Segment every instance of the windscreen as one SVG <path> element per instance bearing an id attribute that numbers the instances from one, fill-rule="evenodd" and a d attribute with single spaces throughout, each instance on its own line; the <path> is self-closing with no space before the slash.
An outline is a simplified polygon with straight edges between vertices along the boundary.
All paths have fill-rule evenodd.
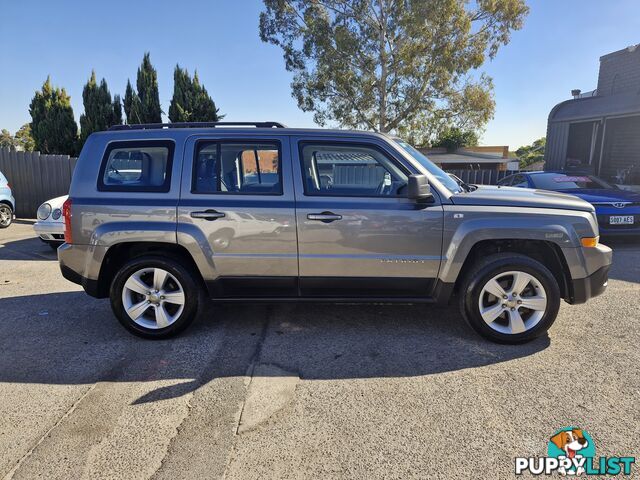
<path id="1" fill-rule="evenodd" d="M 430 173 L 434 176 L 449 190 L 453 193 L 460 193 L 462 190 L 461 186 L 448 174 L 441 169 L 428 159 L 424 154 L 403 140 L 395 137 L 394 141 L 410 155 L 422 166 Z"/>

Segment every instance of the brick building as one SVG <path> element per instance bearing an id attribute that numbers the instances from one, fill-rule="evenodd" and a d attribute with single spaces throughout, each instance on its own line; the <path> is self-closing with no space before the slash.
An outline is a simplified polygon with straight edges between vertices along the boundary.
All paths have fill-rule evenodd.
<path id="1" fill-rule="evenodd" d="M 597 89 L 586 94 L 574 89 L 572 93 L 574 98 L 560 103 L 551 110 L 548 121 L 545 166 L 545 170 L 579 170 L 593 173 L 625 188 L 638 188 L 640 184 L 640 44 L 601 57 Z"/>

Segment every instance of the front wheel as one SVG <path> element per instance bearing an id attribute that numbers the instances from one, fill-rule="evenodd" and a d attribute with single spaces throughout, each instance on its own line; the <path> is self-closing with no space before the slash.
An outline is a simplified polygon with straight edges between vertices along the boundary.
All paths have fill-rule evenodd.
<path id="1" fill-rule="evenodd" d="M 0 228 L 6 228 L 10 226 L 13 220 L 13 210 L 9 205 L 5 204 L 0 204 Z"/>
<path id="2" fill-rule="evenodd" d="M 113 311 L 123 326 L 138 336 L 156 339 L 167 338 L 177 334 L 189 325 L 196 317 L 201 295 L 200 285 L 194 280 L 195 275 L 178 262 L 161 257 L 149 257 L 134 258 L 125 264 L 116 275 L 111 285 L 110 298 Z"/>
<path id="3" fill-rule="evenodd" d="M 541 263 L 525 255 L 506 253 L 492 255 L 481 261 L 470 271 L 462 287 L 461 294 L 461 311 L 468 324 L 478 333 L 489 340 L 501 343 L 515 344 L 527 342 L 545 333 L 553 323 L 558 313 L 560 302 L 560 292 L 558 284 L 552 273 Z"/>

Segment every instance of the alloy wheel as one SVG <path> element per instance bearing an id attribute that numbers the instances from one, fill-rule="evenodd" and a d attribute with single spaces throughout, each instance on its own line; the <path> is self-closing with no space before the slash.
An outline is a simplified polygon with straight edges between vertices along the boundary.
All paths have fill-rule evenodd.
<path id="1" fill-rule="evenodd" d="M 540 281 L 530 274 L 522 271 L 507 271 L 499 274 L 490 279 L 484 286 L 479 297 L 479 311 L 482 318 L 491 329 L 503 334 L 520 334 L 532 329 L 541 321 L 547 308 L 547 294 Z"/>
<path id="2" fill-rule="evenodd" d="M 184 310 L 185 302 L 184 289 L 175 276 L 163 269 L 154 267 L 141 269 L 130 275 L 124 285 L 122 293 L 122 300 L 125 311 L 131 320 L 143 327 L 150 329 L 160 329 L 168 327 L 178 319 Z"/>
<path id="3" fill-rule="evenodd" d="M 6 227 L 10 225 L 12 220 L 12 212 L 10 208 L 8 206 L 4 205 L 5 206 L 0 206 L 0 225 L 4 227 Z"/>

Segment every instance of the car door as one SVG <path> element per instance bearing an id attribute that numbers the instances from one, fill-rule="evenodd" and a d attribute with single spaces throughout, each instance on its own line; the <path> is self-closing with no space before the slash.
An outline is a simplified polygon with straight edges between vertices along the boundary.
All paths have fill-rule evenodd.
<path id="1" fill-rule="evenodd" d="M 295 137 L 292 141 L 294 176 L 296 195 L 296 220 L 298 231 L 300 290 L 302 296 L 345 297 L 426 297 L 430 295 L 439 269 L 442 244 L 443 211 L 436 194 L 433 203 L 421 205 L 407 198 L 407 178 L 415 168 L 403 163 L 401 156 L 381 140 L 315 138 Z"/>
<path id="2" fill-rule="evenodd" d="M 289 141 L 287 137 L 277 135 L 261 136 L 215 135 L 194 135 L 186 141 L 180 202 L 178 208 L 178 243 L 186 247 L 196 260 L 214 297 L 251 297 L 296 296 L 298 269 L 294 202 Z"/>

